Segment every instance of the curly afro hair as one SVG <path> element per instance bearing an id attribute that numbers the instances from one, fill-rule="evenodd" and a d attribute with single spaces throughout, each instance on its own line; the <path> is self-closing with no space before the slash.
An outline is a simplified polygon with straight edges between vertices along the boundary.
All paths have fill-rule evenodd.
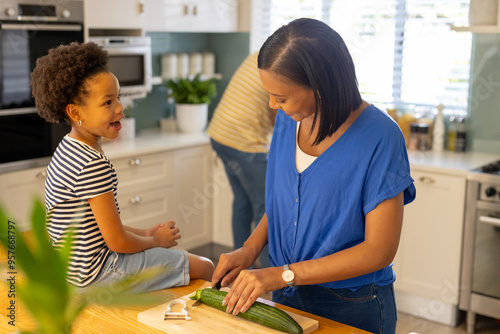
<path id="1" fill-rule="evenodd" d="M 49 122 L 54 123 L 69 123 L 69 119 L 65 111 L 67 105 L 73 103 L 82 103 L 82 99 L 89 94 L 86 88 L 86 80 L 100 73 L 108 71 L 107 65 L 109 58 L 107 52 L 95 43 L 84 43 L 80 44 L 75 42 L 68 45 L 63 45 L 49 50 L 47 55 L 37 59 L 35 68 L 31 74 L 31 84 L 32 92 L 39 115 Z"/>

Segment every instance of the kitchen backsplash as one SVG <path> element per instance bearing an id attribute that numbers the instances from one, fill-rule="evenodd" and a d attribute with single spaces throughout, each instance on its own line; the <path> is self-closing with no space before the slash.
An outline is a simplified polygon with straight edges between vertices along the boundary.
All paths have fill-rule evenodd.
<path id="1" fill-rule="evenodd" d="M 153 76 L 157 77 L 161 77 L 161 58 L 164 53 L 176 53 L 185 52 L 187 53 L 209 51 L 214 53 L 216 61 L 216 72 L 222 74 L 222 78 L 218 83 L 218 93 L 217 97 L 213 99 L 209 107 L 210 114 L 212 113 L 220 98 L 232 75 L 249 53 L 249 33 L 148 33 L 147 35 L 151 37 L 152 45 L 152 64 Z M 154 85 L 151 93 L 144 99 L 138 99 L 134 101 L 134 106 L 131 112 L 132 116 L 136 118 L 136 129 L 139 130 L 159 127 L 159 120 L 170 115 L 174 109 L 174 105 L 167 103 L 166 94 L 166 88 L 161 85 Z"/>

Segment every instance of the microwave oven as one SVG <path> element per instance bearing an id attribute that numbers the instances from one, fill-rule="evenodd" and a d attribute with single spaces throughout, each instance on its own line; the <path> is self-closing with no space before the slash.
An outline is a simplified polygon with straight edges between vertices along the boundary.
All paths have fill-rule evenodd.
<path id="1" fill-rule="evenodd" d="M 114 37 L 90 37 L 88 42 L 93 42 L 103 47 L 108 53 L 109 57 L 108 68 L 117 78 L 120 84 L 122 96 L 130 99 L 146 97 L 147 93 L 151 91 L 152 87 L 151 43 L 150 36 L 118 36 Z"/>

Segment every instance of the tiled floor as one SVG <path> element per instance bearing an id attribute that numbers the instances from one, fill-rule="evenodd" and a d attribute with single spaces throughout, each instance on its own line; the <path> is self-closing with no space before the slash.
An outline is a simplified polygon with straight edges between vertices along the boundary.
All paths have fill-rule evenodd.
<path id="1" fill-rule="evenodd" d="M 407 334 L 412 333 L 417 334 L 466 334 L 466 330 L 465 321 L 462 321 L 458 327 L 452 327 L 443 325 L 399 312 L 396 334 Z M 190 250 L 192 253 L 208 257 L 213 261 L 216 266 L 219 256 L 222 253 L 231 251 L 231 248 L 215 244 L 211 244 Z M 476 334 L 500 334 L 500 323 L 494 319 L 478 316 L 477 315 L 476 326 Z M 260 297 L 271 300 L 271 294 L 268 293 Z"/>

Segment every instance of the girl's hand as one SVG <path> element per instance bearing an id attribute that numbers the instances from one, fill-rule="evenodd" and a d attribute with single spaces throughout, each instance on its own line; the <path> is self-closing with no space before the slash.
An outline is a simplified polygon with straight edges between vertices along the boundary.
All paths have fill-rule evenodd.
<path id="1" fill-rule="evenodd" d="M 259 296 L 268 291 L 272 291 L 277 290 L 286 286 L 286 283 L 282 280 L 281 275 L 283 269 L 280 267 L 271 267 L 269 268 L 250 270 L 242 270 L 233 284 L 231 289 L 223 300 L 222 305 L 227 305 L 226 312 L 236 315 L 249 309 L 252 304 L 256 301 Z"/>
<path id="2" fill-rule="evenodd" d="M 175 228 L 175 221 L 171 220 L 164 224 L 159 224 L 164 226 L 157 229 L 153 234 L 153 238 L 156 243 L 161 247 L 169 248 L 177 245 L 178 244 L 176 240 L 180 239 L 181 237 L 179 228 Z"/>
<path id="3" fill-rule="evenodd" d="M 165 223 L 161 223 L 153 226 L 147 229 L 145 229 L 144 236 L 153 236 L 155 232 L 161 228 L 165 227 Z"/>

